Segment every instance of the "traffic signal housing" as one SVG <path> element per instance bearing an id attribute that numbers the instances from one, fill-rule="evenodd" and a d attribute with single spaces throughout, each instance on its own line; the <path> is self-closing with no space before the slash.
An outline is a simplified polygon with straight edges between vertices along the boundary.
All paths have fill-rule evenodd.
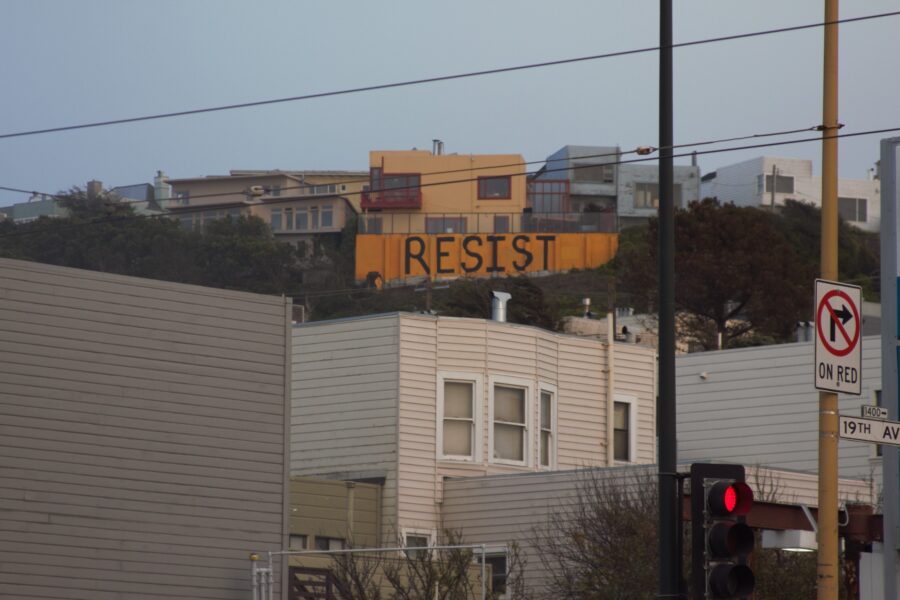
<path id="1" fill-rule="evenodd" d="M 745 482 L 744 468 L 740 465 L 708 464 L 698 463 L 691 466 L 692 569 L 693 595 L 696 600 L 721 600 L 746 598 L 751 595 L 755 586 L 755 577 L 748 563 L 750 555 L 754 548 L 754 532 L 746 523 L 746 517 L 753 505 L 753 491 Z"/>

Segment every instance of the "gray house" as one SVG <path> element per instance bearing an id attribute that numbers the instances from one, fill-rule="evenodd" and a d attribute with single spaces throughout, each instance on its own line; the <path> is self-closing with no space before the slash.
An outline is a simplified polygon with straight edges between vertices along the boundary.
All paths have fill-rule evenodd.
<path id="1" fill-rule="evenodd" d="M 251 592 L 249 553 L 287 548 L 288 516 L 287 414 L 290 308 L 285 299 L 119 276 L 0 258 L 0 532 L 0 598 L 126 600 L 201 598 L 211 600 L 246 600 Z M 281 598 L 284 581 L 276 582 L 275 596 Z"/>

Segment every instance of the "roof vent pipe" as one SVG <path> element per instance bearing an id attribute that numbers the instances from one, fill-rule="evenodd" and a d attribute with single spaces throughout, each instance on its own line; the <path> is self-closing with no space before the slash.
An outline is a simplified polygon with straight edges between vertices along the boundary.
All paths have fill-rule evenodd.
<path id="1" fill-rule="evenodd" d="M 492 306 L 492 320 L 499 322 L 506 322 L 507 318 L 507 301 L 511 298 L 511 294 L 505 292 L 493 291 Z"/>

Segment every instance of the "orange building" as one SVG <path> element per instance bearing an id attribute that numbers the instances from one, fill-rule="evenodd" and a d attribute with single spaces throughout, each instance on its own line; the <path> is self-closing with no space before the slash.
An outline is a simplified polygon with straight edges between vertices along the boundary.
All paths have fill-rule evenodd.
<path id="1" fill-rule="evenodd" d="M 616 250 L 617 236 L 611 233 L 600 233 L 587 222 L 591 215 L 568 212 L 568 183 L 564 181 L 528 181 L 524 158 L 517 154 L 479 155 L 443 154 L 443 143 L 436 141 L 432 152 L 422 150 L 370 152 L 370 180 L 368 189 L 362 193 L 359 234 L 357 238 L 356 280 L 379 279 L 385 283 L 435 279 L 450 279 L 462 276 L 488 277 L 508 274 L 541 273 L 599 266 L 611 259 Z M 557 212 L 535 212 L 551 205 Z"/>

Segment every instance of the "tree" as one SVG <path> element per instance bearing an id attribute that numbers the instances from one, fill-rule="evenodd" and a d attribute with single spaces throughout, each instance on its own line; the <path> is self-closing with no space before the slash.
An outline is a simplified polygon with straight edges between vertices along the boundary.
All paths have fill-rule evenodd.
<path id="1" fill-rule="evenodd" d="M 586 470 L 582 472 L 573 498 L 549 514 L 547 522 L 535 527 L 533 545 L 541 549 L 541 562 L 549 576 L 541 598 L 567 600 L 588 600 L 651 599 L 656 597 L 657 587 L 658 540 L 656 520 L 657 510 L 657 490 L 654 474 L 648 469 L 637 469 L 624 475 L 604 476 L 596 470 Z"/>
<path id="2" fill-rule="evenodd" d="M 797 321 L 808 317 L 812 308 L 810 286 L 815 274 L 808 263 L 802 260 L 779 225 L 777 216 L 763 210 L 730 204 L 720 205 L 715 199 L 693 203 L 686 209 L 677 209 L 675 215 L 675 304 L 681 332 L 707 349 L 718 348 L 720 335 L 723 347 L 728 347 L 749 335 L 785 340 L 790 338 Z M 657 221 L 653 218 L 641 236 L 638 232 L 622 246 L 616 258 L 616 268 L 621 288 L 629 294 L 639 310 L 655 310 L 657 294 Z"/>
<path id="3" fill-rule="evenodd" d="M 76 188 L 58 196 L 58 201 L 70 213 L 64 218 L 42 217 L 36 221 L 17 225 L 3 222 L 0 234 L 0 256 L 97 271 L 270 294 L 289 293 L 301 277 L 295 247 L 277 242 L 265 222 L 255 217 L 228 218 L 206 223 L 202 232 L 186 231 L 176 220 L 163 217 L 143 217 L 135 214 L 132 207 L 105 191 L 92 196 Z"/>
<path id="4" fill-rule="evenodd" d="M 481 599 L 480 558 L 471 547 L 467 547 L 460 532 L 444 531 L 441 545 L 451 548 L 427 550 L 410 550 L 403 552 L 344 552 L 333 555 L 330 569 L 335 578 L 335 583 L 340 600 L 420 600 L 426 598 L 430 600 L 472 600 Z M 513 543 L 508 546 L 507 580 L 504 590 L 493 588 L 486 579 L 487 600 L 498 600 L 502 596 L 510 600 L 529 600 L 522 578 L 526 566 L 517 544 Z"/>

